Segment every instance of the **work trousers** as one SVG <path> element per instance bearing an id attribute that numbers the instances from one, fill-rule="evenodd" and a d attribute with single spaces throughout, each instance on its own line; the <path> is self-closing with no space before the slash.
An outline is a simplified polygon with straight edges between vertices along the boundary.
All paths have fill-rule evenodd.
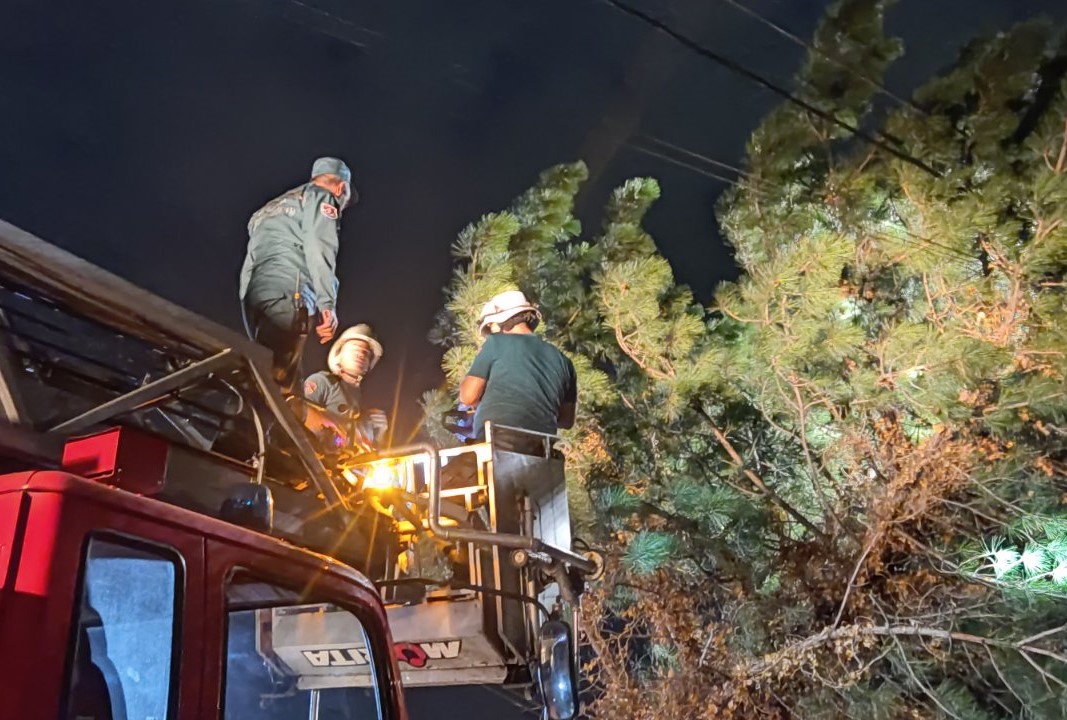
<path id="1" fill-rule="evenodd" d="M 253 341 L 270 349 L 272 353 L 274 378 L 287 398 L 294 395 L 294 387 L 302 380 L 301 361 L 304 346 L 310 327 L 310 320 L 307 308 L 294 297 L 255 297 L 250 293 L 242 304 L 243 315 L 246 332 Z"/>

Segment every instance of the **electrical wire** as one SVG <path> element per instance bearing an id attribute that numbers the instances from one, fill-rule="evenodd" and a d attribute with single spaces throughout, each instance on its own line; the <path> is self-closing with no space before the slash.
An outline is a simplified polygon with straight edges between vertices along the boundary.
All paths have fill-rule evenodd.
<path id="1" fill-rule="evenodd" d="M 639 152 L 665 161 L 680 167 L 686 168 L 703 176 L 712 179 L 732 185 L 738 184 L 736 179 L 726 177 L 683 161 L 658 152 L 632 143 L 626 143 L 627 147 Z"/>
<path id="2" fill-rule="evenodd" d="M 855 70 L 831 55 L 820 50 L 799 36 L 737 0 L 720 0 L 752 18 L 803 48 L 851 74 L 899 104 L 908 107 L 924 114 L 929 113 L 911 101 L 900 97 L 878 82 Z"/>
<path id="3" fill-rule="evenodd" d="M 617 0 L 600 0 L 606 4 L 622 12 L 637 18 L 652 27 L 662 32 L 697 54 L 771 91 L 777 95 L 812 114 L 848 132 L 854 136 L 875 147 L 881 149 L 897 158 L 922 170 L 935 177 L 940 177 L 940 173 L 920 159 L 888 144 L 857 127 L 840 119 L 831 113 L 823 110 L 800 98 L 784 88 L 732 59 L 707 48 L 661 21 L 638 9 Z"/>
<path id="4" fill-rule="evenodd" d="M 669 149 L 717 167 L 727 168 L 744 175 L 748 185 L 743 185 L 739 180 L 726 177 L 662 153 L 631 143 L 626 145 L 634 150 L 690 170 L 699 174 L 742 188 L 759 196 L 768 197 L 771 192 L 784 192 L 784 188 L 759 181 L 739 168 L 651 136 L 647 139 Z M 940 257 L 951 259 L 975 260 L 971 254 L 914 233 L 904 228 L 902 236 L 874 232 L 868 233 L 869 236 L 926 250 Z"/>
<path id="5" fill-rule="evenodd" d="M 630 142 L 624 145 L 637 152 L 662 160 L 671 164 L 691 171 L 701 175 L 733 186 L 740 187 L 761 199 L 770 199 L 771 193 L 774 189 L 769 186 L 761 187 L 759 182 L 749 175 L 744 176 L 747 184 L 743 185 L 738 179 L 726 177 L 705 168 L 702 168 L 664 153 Z M 715 162 L 708 158 L 702 158 L 709 162 Z M 697 159 L 702 157 L 692 153 Z"/>
<path id="6" fill-rule="evenodd" d="M 752 177 L 750 173 L 739 167 L 717 160 L 683 147 L 671 143 L 654 136 L 649 135 L 641 137 L 653 143 L 702 161 L 714 166 L 735 172 L 748 178 Z"/>

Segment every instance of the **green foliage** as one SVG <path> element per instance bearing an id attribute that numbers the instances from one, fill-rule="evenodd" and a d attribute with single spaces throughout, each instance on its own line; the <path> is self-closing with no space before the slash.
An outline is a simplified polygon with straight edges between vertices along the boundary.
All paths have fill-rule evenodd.
<path id="1" fill-rule="evenodd" d="M 643 530 L 636 534 L 630 541 L 623 557 L 623 561 L 630 571 L 639 576 L 651 574 L 665 565 L 674 555 L 677 549 L 677 541 L 675 537 L 666 533 Z"/>
<path id="2" fill-rule="evenodd" d="M 589 537 L 611 550 L 600 609 L 650 632 L 638 663 L 633 645 L 617 644 L 615 664 L 602 659 L 602 716 L 637 717 L 608 700 L 613 692 L 634 708 L 687 705 L 691 717 L 857 717 L 1064 717 L 1067 642 L 1067 531 L 1067 77 L 1067 44 L 1047 25 L 1029 22 L 969 45 L 954 66 L 881 116 L 875 113 L 878 84 L 903 47 L 882 31 L 887 2 L 843 0 L 829 10 L 795 86 L 805 100 L 849 123 L 863 126 L 936 171 L 932 173 L 858 141 L 846 131 L 789 104 L 772 111 L 751 137 L 744 175 L 717 205 L 719 222 L 743 273 L 717 289 L 712 309 L 704 308 L 680 285 L 641 222 L 661 191 L 653 178 L 633 178 L 611 193 L 599 231 L 585 234 L 573 216 L 574 200 L 588 174 L 582 163 L 552 167 L 504 213 L 489 215 L 460 235 L 457 270 L 435 335 L 447 348 L 444 364 L 450 387 L 463 375 L 477 346 L 474 324 L 480 304 L 502 288 L 519 287 L 543 307 L 543 335 L 571 356 L 579 375 L 579 421 L 564 434 L 570 494 L 592 524 Z M 428 415 L 447 404 L 447 391 L 426 397 Z M 623 682 L 611 667 L 632 670 Z"/>
<path id="3" fill-rule="evenodd" d="M 749 501 L 730 487 L 710 484 L 706 482 L 687 478 L 679 478 L 668 486 L 666 495 L 678 514 L 692 519 L 700 524 L 702 530 L 710 536 L 720 534 L 737 519 L 743 516 L 744 510 Z"/>
<path id="4" fill-rule="evenodd" d="M 1067 599 L 1067 517 L 1043 517 L 1028 514 L 1013 526 L 1006 528 L 1008 534 L 991 537 L 980 552 L 967 559 L 964 566 L 977 577 L 1013 590 L 1031 591 L 1052 594 Z"/>
<path id="5" fill-rule="evenodd" d="M 959 720 L 994 720 L 996 716 L 983 708 L 971 690 L 961 683 L 946 680 L 936 688 L 930 690 L 929 694 L 934 701 L 940 711 L 939 716 L 945 718 L 959 718 Z"/>
<path id="6" fill-rule="evenodd" d="M 598 508 L 606 515 L 625 516 L 639 511 L 643 505 L 641 499 L 621 486 L 609 486 L 601 489 L 598 494 Z"/>

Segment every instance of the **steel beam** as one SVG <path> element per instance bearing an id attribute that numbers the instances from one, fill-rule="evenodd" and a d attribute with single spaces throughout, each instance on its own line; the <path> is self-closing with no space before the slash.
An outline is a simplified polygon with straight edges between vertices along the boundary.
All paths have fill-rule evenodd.
<path id="1" fill-rule="evenodd" d="M 32 289 L 86 317 L 126 334 L 143 339 L 165 348 L 196 349 L 210 354 L 233 348 L 238 354 L 269 362 L 270 352 L 243 336 L 174 304 L 0 219 L 0 275 Z"/>
<path id="2" fill-rule="evenodd" d="M 7 333 L 8 321 L 4 312 L 0 311 L 0 332 L 9 336 L 0 339 L 0 412 L 8 423 L 18 423 L 26 421 L 25 408 L 18 391 L 18 366 L 9 347 L 9 341 L 14 343 L 14 338 Z"/>
<path id="3" fill-rule="evenodd" d="M 348 509 L 348 504 L 339 492 L 336 486 L 326 475 L 321 462 L 306 436 L 302 426 L 298 424 L 293 413 L 287 407 L 278 387 L 267 379 L 260 365 L 251 358 L 247 358 L 248 367 L 267 409 L 294 445 L 302 465 L 316 487 L 322 494 L 329 509 L 341 508 Z"/>
<path id="4" fill-rule="evenodd" d="M 70 435 L 87 429 L 99 423 L 135 410 L 159 400 L 191 383 L 227 366 L 233 366 L 235 362 L 235 353 L 229 349 L 225 349 L 218 353 L 140 387 L 59 424 L 50 429 L 51 433 Z"/>

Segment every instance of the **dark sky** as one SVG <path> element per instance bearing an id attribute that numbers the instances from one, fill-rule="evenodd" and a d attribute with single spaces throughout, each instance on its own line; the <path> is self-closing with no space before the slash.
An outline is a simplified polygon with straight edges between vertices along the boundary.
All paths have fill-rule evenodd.
<path id="1" fill-rule="evenodd" d="M 598 0 L 107 0 L 3 0 L 0 4 L 0 216 L 202 315 L 239 329 L 236 281 L 245 246 L 247 218 L 262 202 L 305 180 L 313 158 L 337 153 L 353 165 L 363 201 L 345 215 L 339 266 L 341 323 L 372 322 L 382 335 L 387 357 L 368 381 L 368 396 L 388 408 L 400 377 L 401 425 L 417 420 L 416 397 L 440 382 L 438 350 L 424 341 L 450 271 L 449 245 L 463 225 L 505 205 L 550 164 L 583 158 L 594 176 L 580 200 L 579 212 L 592 230 L 611 187 L 636 174 L 659 178 L 664 194 L 647 223 L 680 279 L 706 301 L 716 283 L 734 276 L 733 264 L 716 231 L 712 207 L 724 184 L 633 150 L 630 144 L 642 136 L 655 136 L 730 164 L 741 160 L 747 135 L 777 100 L 766 91 L 715 66 Z M 1038 13 L 1067 16 L 1063 0 L 902 0 L 890 13 L 890 30 L 904 36 L 908 54 L 892 69 L 889 85 L 901 94 L 952 60 L 966 38 Z M 702 41 L 780 83 L 787 83 L 803 58 L 799 49 L 720 0 L 634 1 Z M 804 37 L 811 36 L 824 0 L 743 0 L 747 5 Z M 449 701 L 456 712 L 433 713 L 416 692 L 416 717 L 505 717 L 489 696 L 473 710 Z M 310 355 L 306 368 L 322 361 L 321 349 Z"/>

